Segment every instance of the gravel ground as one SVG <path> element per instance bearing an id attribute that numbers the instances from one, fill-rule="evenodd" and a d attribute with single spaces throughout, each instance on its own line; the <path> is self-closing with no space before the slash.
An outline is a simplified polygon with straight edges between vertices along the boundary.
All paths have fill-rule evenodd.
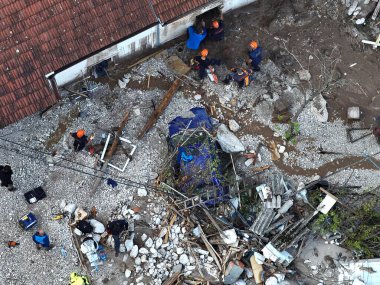
<path id="1" fill-rule="evenodd" d="M 280 98 L 285 98 L 290 102 L 293 115 L 298 110 L 305 96 L 297 86 L 300 82 L 298 76 L 285 75 L 273 61 L 266 59 L 253 84 L 243 91 L 234 86 L 216 85 L 206 80 L 202 83 L 203 92 L 196 91 L 185 85 L 174 97 L 168 107 L 155 126 L 139 141 L 135 138 L 152 111 L 151 101 L 159 102 L 165 91 L 153 88 L 148 91 L 115 88 L 111 91 L 108 85 L 94 84 L 97 88 L 92 92 L 90 99 L 66 100 L 42 118 L 36 114 L 0 130 L 0 164 L 10 164 L 14 172 L 13 178 L 18 191 L 10 192 L 4 190 L 1 197 L 0 222 L 4 246 L 0 250 L 0 284 L 30 285 L 46 283 L 47 278 L 54 280 L 54 284 L 67 284 L 71 272 L 86 273 L 79 265 L 76 253 L 71 242 L 70 232 L 65 221 L 52 221 L 52 215 L 60 211 L 59 206 L 63 200 L 88 209 L 95 205 L 98 210 L 100 221 L 105 223 L 112 217 L 119 215 L 123 206 L 141 208 L 141 212 L 128 218 L 137 220 L 142 219 L 148 226 L 144 228 L 135 227 L 139 248 L 148 247 L 140 236 L 144 231 L 155 243 L 161 230 L 159 221 L 164 221 L 166 201 L 149 187 L 147 197 L 138 197 L 137 192 L 142 184 L 150 183 L 160 170 L 167 154 L 166 136 L 168 132 L 167 123 L 177 116 L 187 115 L 189 108 L 216 103 L 216 119 L 227 124 L 231 116 L 245 129 L 236 133 L 247 150 L 254 150 L 260 141 L 274 140 L 285 145 L 275 134 L 282 136 L 288 128 L 287 124 L 273 123 L 272 118 L 274 102 Z M 338 159 L 369 155 L 380 151 L 372 135 L 354 144 L 348 142 L 346 135 L 347 124 L 339 118 L 322 123 L 317 120 L 309 104 L 299 115 L 300 133 L 293 148 L 286 145 L 286 152 L 280 157 L 286 168 L 298 167 L 308 170 L 315 169 Z M 69 147 L 68 132 L 83 128 L 96 135 L 94 142 L 98 142 L 107 129 L 118 126 L 126 111 L 130 111 L 130 118 L 122 136 L 131 140 L 138 148 L 124 173 L 108 168 L 106 176 L 118 181 L 119 185 L 114 189 L 102 182 L 95 195 L 91 192 L 96 173 L 94 169 L 95 159 L 85 153 L 73 154 Z M 90 274 L 94 284 L 126 284 L 142 282 L 141 275 L 145 284 L 159 284 L 179 261 L 181 254 L 191 256 L 183 240 L 189 230 L 182 225 L 176 224 L 168 248 L 157 257 L 150 255 L 144 267 L 137 264 L 135 259 L 126 258 L 130 253 L 115 258 L 110 251 L 106 264 Z M 379 170 L 362 169 L 353 166 L 330 176 L 330 182 L 363 186 L 359 191 L 366 191 L 380 184 Z M 34 231 L 26 232 L 19 227 L 17 222 L 20 216 L 32 211 L 38 217 L 38 227 L 46 230 L 56 247 L 50 251 L 37 251 L 31 238 Z M 160 78 L 159 70 L 165 72 L 168 68 L 161 57 L 155 57 L 135 67 L 130 73 L 132 81 L 144 81 L 147 74 Z M 48 194 L 47 198 L 33 205 L 27 205 L 23 193 L 42 185 Z M 260 153 L 262 158 L 254 166 L 273 165 L 272 172 L 281 170 L 271 160 L 271 154 L 265 146 Z M 235 161 L 237 173 L 249 176 L 252 168 L 246 166 L 244 157 L 237 155 Z M 310 181 L 312 175 L 291 175 L 295 183 Z M 324 150 L 344 153 L 344 155 L 322 155 L 315 152 L 321 145 Z M 212 261 L 205 254 L 198 256 L 210 271 L 213 267 Z M 5 246 L 7 240 L 19 241 L 21 245 L 10 250 Z M 163 270 L 155 272 L 148 272 L 152 264 L 162 264 Z M 120 155 L 113 158 L 112 163 L 122 165 L 126 158 Z M 226 67 L 222 66 L 216 70 L 221 79 L 226 75 Z M 194 261 L 189 258 L 187 271 L 193 271 Z M 127 266 L 133 272 L 127 280 L 124 274 Z M 68 253 L 67 258 L 61 255 L 62 246 Z M 198 102 L 193 96 L 199 93 L 203 96 Z M 144 253 L 138 253 L 141 260 Z M 190 76 L 197 77 L 193 71 Z"/>

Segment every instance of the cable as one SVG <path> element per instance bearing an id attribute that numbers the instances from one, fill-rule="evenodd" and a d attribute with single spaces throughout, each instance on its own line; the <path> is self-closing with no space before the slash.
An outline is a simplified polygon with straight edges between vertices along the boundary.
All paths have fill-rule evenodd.
<path id="1" fill-rule="evenodd" d="M 117 176 L 112 176 L 117 179 L 129 182 L 130 183 L 134 183 L 133 187 L 146 187 L 152 189 L 156 191 L 163 191 L 156 187 L 155 187 L 128 179 L 123 177 Z M 47 156 L 54 157 L 52 154 L 24 145 L 23 144 L 6 139 L 0 137 L 0 140 L 6 141 L 6 142 L 15 144 L 20 146 L 42 154 Z M 107 177 L 95 175 L 93 174 L 72 168 L 68 168 L 68 167 L 61 165 L 57 165 L 60 167 L 66 168 L 82 173 L 92 175 L 92 176 L 105 179 Z M 73 164 L 94 170 L 92 167 L 73 161 L 69 160 L 69 159 L 62 157 L 62 160 L 67 161 Z M 108 176 L 108 173 L 104 171 L 98 170 L 100 172 Z M 18 152 L 18 154 L 24 155 L 22 154 Z M 38 159 L 36 158 L 34 157 L 34 159 Z M 9 150 L 11 149 L 6 149 Z"/>
<path id="2" fill-rule="evenodd" d="M 126 183 L 126 182 L 118 180 L 114 180 L 117 182 L 122 185 L 126 185 L 127 186 L 136 188 L 145 187 L 151 190 L 163 193 L 167 193 L 156 187 L 147 184 L 145 184 L 130 180 L 126 180 L 132 182 L 130 183 Z M 101 176 L 91 173 L 80 170 L 72 167 L 60 165 L 59 167 L 60 167 L 77 172 L 83 174 L 98 178 L 104 179 L 108 178 L 105 176 Z M 20 150 L 16 150 L 5 147 L 0 145 L 0 148 L 12 152 L 16 153 L 22 156 L 28 157 L 46 163 L 37 157 L 22 153 L 21 152 Z M 133 183 L 135 184 L 131 184 L 131 183 Z"/>

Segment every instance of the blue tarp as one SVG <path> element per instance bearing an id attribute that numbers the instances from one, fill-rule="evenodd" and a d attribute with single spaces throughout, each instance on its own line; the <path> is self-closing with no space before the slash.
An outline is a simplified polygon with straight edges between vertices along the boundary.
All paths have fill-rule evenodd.
<path id="1" fill-rule="evenodd" d="M 211 131 L 212 129 L 212 125 L 210 117 L 208 116 L 206 111 L 204 108 L 196 107 L 189 110 L 194 114 L 194 118 L 189 118 L 177 117 L 170 122 L 169 123 L 169 136 L 170 138 L 175 135 L 179 133 L 181 130 L 185 130 L 189 124 L 188 130 L 189 129 L 194 129 L 198 127 L 203 126 L 206 130 Z"/>
<path id="2" fill-rule="evenodd" d="M 179 147 L 176 157 L 176 165 L 179 170 L 179 174 L 180 178 L 184 178 L 184 182 L 181 185 L 180 190 L 186 193 L 191 192 L 194 194 L 202 194 L 202 189 L 216 190 L 217 197 L 223 196 L 224 192 L 221 161 L 219 155 L 220 150 L 216 143 L 209 138 L 207 135 L 194 139 L 190 140 L 184 145 Z M 169 123 L 169 141 L 172 146 L 176 145 L 171 138 L 186 129 L 190 130 L 202 126 L 208 131 L 212 131 L 212 123 L 204 108 L 194 108 L 190 110 L 195 116 L 190 118 L 177 117 Z M 211 205 L 218 201 L 210 200 L 206 204 Z M 182 140 L 183 142 L 186 138 L 186 134 Z"/>

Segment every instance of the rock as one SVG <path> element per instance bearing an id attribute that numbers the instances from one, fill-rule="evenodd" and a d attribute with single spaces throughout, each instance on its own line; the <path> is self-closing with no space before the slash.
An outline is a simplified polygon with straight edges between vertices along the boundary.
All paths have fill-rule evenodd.
<path id="1" fill-rule="evenodd" d="M 141 266 L 141 262 L 142 262 L 140 257 L 136 257 L 135 260 L 135 265 L 139 266 L 140 264 Z"/>
<path id="2" fill-rule="evenodd" d="M 145 233 L 141 235 L 141 239 L 143 242 L 147 239 L 147 235 Z"/>
<path id="3" fill-rule="evenodd" d="M 229 120 L 229 129 L 233 132 L 237 132 L 240 128 L 239 124 L 234 120 L 232 119 L 233 120 Z"/>
<path id="4" fill-rule="evenodd" d="M 222 124 L 218 127 L 217 134 L 217 140 L 221 146 L 222 150 L 228 153 L 232 153 L 241 152 L 245 150 L 244 146 L 243 145 L 240 141 L 233 133 L 229 131 L 226 125 Z"/>
<path id="5" fill-rule="evenodd" d="M 139 250 L 137 245 L 134 245 L 131 250 L 130 255 L 132 258 L 136 258 L 138 254 Z"/>
<path id="6" fill-rule="evenodd" d="M 145 243 L 145 246 L 149 248 L 151 248 L 153 245 L 153 240 L 149 237 Z"/>
<path id="7" fill-rule="evenodd" d="M 128 279 L 131 275 L 132 271 L 128 269 L 126 269 L 125 273 L 125 277 Z"/>
<path id="8" fill-rule="evenodd" d="M 183 265 L 182 264 L 178 264 L 176 265 L 172 268 L 172 272 L 176 273 L 177 272 L 182 272 Z"/>
<path id="9" fill-rule="evenodd" d="M 145 248 L 140 248 L 139 251 L 140 254 L 147 254 L 150 252 Z"/>
<path id="10" fill-rule="evenodd" d="M 180 254 L 184 253 L 184 249 L 180 247 L 179 246 L 176 250 L 176 252 L 178 255 L 182 255 Z"/>
<path id="11" fill-rule="evenodd" d="M 361 25 L 365 23 L 365 18 L 359 18 L 361 19 L 357 19 L 355 23 L 358 25 Z"/>
<path id="12" fill-rule="evenodd" d="M 140 198 L 141 197 L 147 196 L 147 190 L 144 188 L 139 188 L 137 192 L 137 194 Z"/>
<path id="13" fill-rule="evenodd" d="M 161 238 L 165 236 L 167 232 L 167 228 L 165 227 L 166 228 L 162 228 L 160 232 L 159 237 Z"/>
<path id="14" fill-rule="evenodd" d="M 127 84 L 123 81 L 119 79 L 118 82 L 119 87 L 122 89 L 124 89 L 125 88 Z"/>
<path id="15" fill-rule="evenodd" d="M 155 243 L 155 248 L 158 249 L 160 248 L 163 242 L 162 238 L 158 238 Z"/>
<path id="16" fill-rule="evenodd" d="M 297 73 L 299 77 L 300 80 L 309 81 L 311 79 L 311 75 L 309 71 L 304 69 L 297 72 Z"/>
<path id="17" fill-rule="evenodd" d="M 185 266 L 189 264 L 189 259 L 187 255 L 186 254 L 182 254 L 179 259 L 179 261 L 182 265 L 186 265 Z"/>
<path id="18" fill-rule="evenodd" d="M 134 245 L 132 240 L 126 240 L 125 243 L 125 247 L 127 252 L 130 252 L 132 249 Z"/>
<path id="19" fill-rule="evenodd" d="M 347 110 L 347 118 L 350 119 L 356 119 L 354 120 L 360 119 L 360 108 L 358 107 L 349 107 Z"/>
<path id="20" fill-rule="evenodd" d="M 285 146 L 280 145 L 278 148 L 278 152 L 281 154 L 285 152 Z"/>
<path id="21" fill-rule="evenodd" d="M 145 263 L 147 260 L 147 256 L 146 255 L 142 255 L 141 258 L 141 263 Z"/>
<path id="22" fill-rule="evenodd" d="M 247 160 L 246 160 L 244 164 L 245 164 L 246 167 L 248 167 L 252 164 L 254 160 L 251 158 Z"/>
<path id="23" fill-rule="evenodd" d="M 356 0 L 355 0 L 349 8 L 347 14 L 350 16 L 353 14 L 356 9 L 358 5 L 358 2 L 360 1 Z"/>
<path id="24" fill-rule="evenodd" d="M 133 108 L 133 111 L 136 116 L 140 116 L 141 114 L 141 112 L 139 108 L 135 108 L 134 110 Z"/>
<path id="25" fill-rule="evenodd" d="M 194 99 L 198 101 L 202 98 L 202 96 L 198 94 L 194 96 Z"/>
<path id="26" fill-rule="evenodd" d="M 326 101 L 321 94 L 318 94 L 314 99 L 311 105 L 311 112 L 315 115 L 316 119 L 320 122 L 327 122 L 328 118 L 327 103 Z"/>

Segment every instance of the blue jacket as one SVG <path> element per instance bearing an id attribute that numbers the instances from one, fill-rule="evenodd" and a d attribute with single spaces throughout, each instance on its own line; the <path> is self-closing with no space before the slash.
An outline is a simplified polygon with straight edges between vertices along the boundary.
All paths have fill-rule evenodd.
<path id="1" fill-rule="evenodd" d="M 260 47 L 256 48 L 256 49 L 249 52 L 249 57 L 252 61 L 252 66 L 256 66 L 259 65 L 262 60 L 262 48 Z"/>
<path id="2" fill-rule="evenodd" d="M 46 234 L 42 236 L 39 236 L 37 232 L 33 235 L 32 240 L 37 244 L 39 244 L 44 247 L 49 247 L 50 245 L 50 241 L 48 235 Z"/>
<path id="3" fill-rule="evenodd" d="M 206 37 L 207 33 L 206 29 L 203 29 L 203 33 L 201 34 L 197 34 L 195 29 L 194 26 L 192 26 L 188 28 L 188 31 L 189 37 L 186 43 L 187 48 L 195 50 L 198 50 L 200 44 L 202 40 Z"/>

